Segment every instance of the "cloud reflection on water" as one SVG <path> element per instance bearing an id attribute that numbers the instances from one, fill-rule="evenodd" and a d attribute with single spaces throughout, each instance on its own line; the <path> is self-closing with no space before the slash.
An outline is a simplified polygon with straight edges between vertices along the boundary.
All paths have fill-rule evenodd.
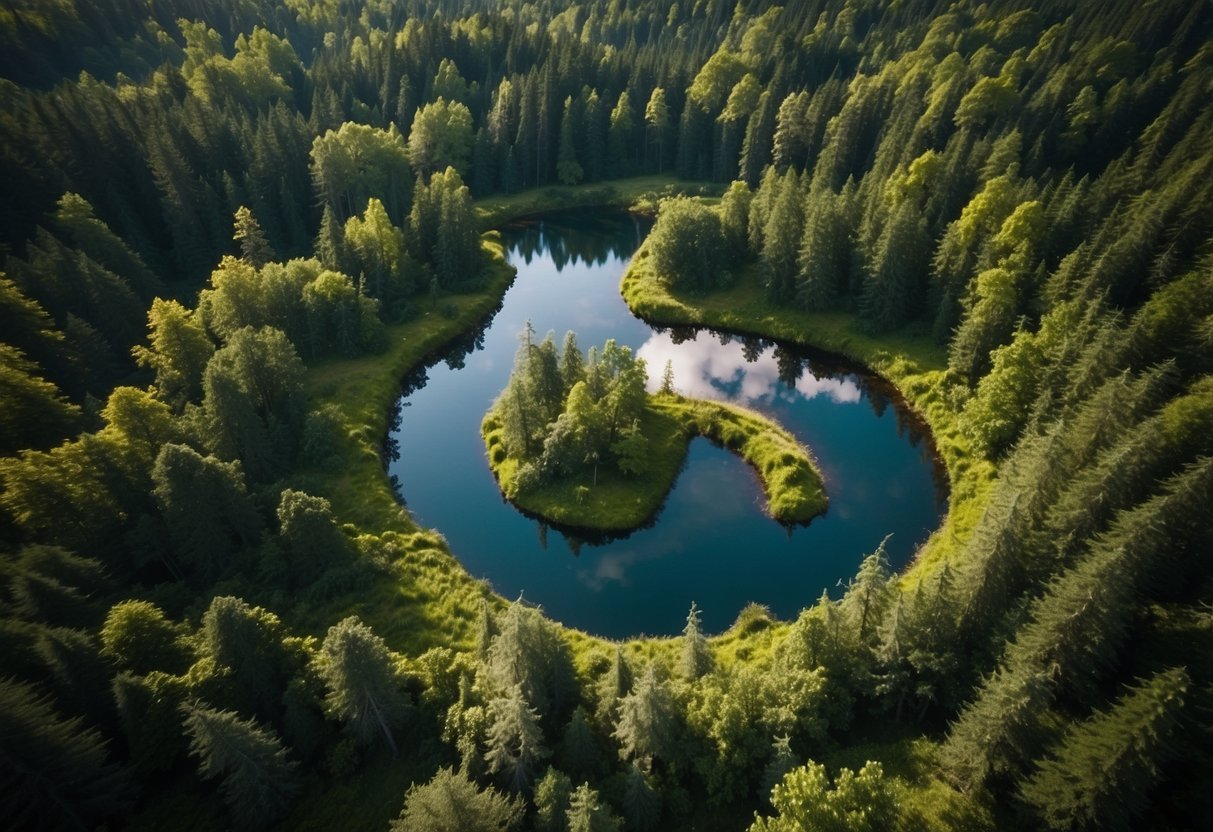
<path id="1" fill-rule="evenodd" d="M 637 351 L 638 356 L 646 361 L 649 375 L 648 390 L 653 391 L 659 389 L 666 362 L 672 362 L 675 389 L 688 397 L 736 401 L 744 404 L 769 403 L 778 396 L 793 401 L 799 396 L 809 399 L 824 395 L 836 403 L 857 403 L 862 399 L 858 383 L 847 377 L 814 377 L 811 372 L 801 373 L 794 386 L 795 392 L 780 384 L 780 370 L 774 348 L 768 346 L 752 361 L 747 361 L 743 344 L 737 340 L 721 344 L 704 333 L 691 340 L 675 343 L 670 332 L 653 334 Z"/>

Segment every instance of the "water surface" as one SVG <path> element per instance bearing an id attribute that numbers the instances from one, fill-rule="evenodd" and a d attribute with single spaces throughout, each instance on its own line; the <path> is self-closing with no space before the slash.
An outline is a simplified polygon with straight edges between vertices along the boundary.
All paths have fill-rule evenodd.
<path id="1" fill-rule="evenodd" d="M 680 632 L 692 600 L 699 604 L 709 632 L 725 629 L 749 601 L 765 604 L 780 617 L 790 618 L 826 590 L 837 596 L 862 559 L 888 533 L 892 564 L 899 569 L 939 523 L 944 505 L 940 477 L 924 430 L 883 382 L 857 367 L 827 356 L 707 331 L 658 331 L 631 315 L 617 289 L 628 259 L 650 228 L 646 221 L 624 215 L 572 212 L 508 226 L 502 234 L 518 276 L 489 326 L 476 335 L 471 353 L 460 350 L 407 383 L 399 429 L 393 433 L 401 455 L 389 466 L 416 521 L 442 532 L 465 567 L 507 598 L 524 597 L 564 624 L 609 637 Z M 667 359 L 673 363 L 676 389 L 687 395 L 741 403 L 773 417 L 813 449 L 823 473 L 830 502 L 828 513 L 807 526 L 789 530 L 763 515 L 763 495 L 753 471 L 735 456 L 699 438 L 692 442 L 685 467 L 655 524 L 622 539 L 595 546 L 565 535 L 519 513 L 502 498 L 485 460 L 478 423 L 508 379 L 520 332 L 529 319 L 540 336 L 552 329 L 559 345 L 566 330 L 575 330 L 582 350 L 611 338 L 629 346 L 648 362 L 651 389 L 657 389 Z"/>

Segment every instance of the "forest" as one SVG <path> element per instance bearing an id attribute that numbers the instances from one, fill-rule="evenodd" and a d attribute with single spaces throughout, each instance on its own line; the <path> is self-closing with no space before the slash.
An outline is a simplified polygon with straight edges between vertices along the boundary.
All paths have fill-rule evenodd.
<path id="1" fill-rule="evenodd" d="M 901 0 L 680 0 L 13 0 L 0 9 L 0 769 L 0 822 L 8 829 L 775 830 L 1196 829 L 1213 806 L 1213 388 L 1213 6 L 1181 0 Z M 469 354 L 513 278 L 497 229 L 506 221 L 575 205 L 648 212 L 657 220 L 623 278 L 622 295 L 641 318 L 832 350 L 879 373 L 928 425 L 949 485 L 947 515 L 904 571 L 894 572 L 882 542 L 835 594 L 810 592 L 792 621 L 751 603 L 725 633 L 708 634 L 693 603 L 680 636 L 610 641 L 560 624 L 524 598 L 505 599 L 466 571 L 440 530 L 417 524 L 387 473 L 400 393 L 450 346 Z M 600 393 L 617 417 L 597 450 L 623 469 L 641 457 L 639 363 L 607 342 L 617 372 Z M 503 430 L 546 449 L 581 381 L 563 382 L 574 349 L 527 343 L 555 362 L 560 394 L 523 401 Z"/>

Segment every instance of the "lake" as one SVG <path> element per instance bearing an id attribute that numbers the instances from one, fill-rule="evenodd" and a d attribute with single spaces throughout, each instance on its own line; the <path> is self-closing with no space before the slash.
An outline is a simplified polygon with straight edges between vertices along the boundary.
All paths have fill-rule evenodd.
<path id="1" fill-rule="evenodd" d="M 946 485 L 924 428 L 886 383 L 860 367 L 830 356 L 704 330 L 660 330 L 631 315 L 617 289 L 629 259 L 652 225 L 647 220 L 613 212 L 579 210 L 512 224 L 501 230 L 509 258 L 519 274 L 493 319 L 460 350 L 406 381 L 399 427 L 392 435 L 400 455 L 388 468 L 416 522 L 440 530 L 465 568 L 509 600 L 521 596 L 563 624 L 609 638 L 680 633 L 692 600 L 701 608 L 707 632 L 727 629 L 748 602 L 760 602 L 781 618 L 791 618 L 826 591 L 838 598 L 864 556 L 892 533 L 887 549 L 893 566 L 900 569 L 939 523 L 946 506 Z M 667 359 L 672 362 L 676 389 L 685 395 L 741 403 L 777 420 L 813 450 L 825 478 L 830 510 L 807 526 L 788 529 L 763 515 L 763 495 L 754 472 L 740 459 L 700 438 L 692 441 L 684 469 L 654 524 L 622 539 L 587 543 L 526 517 L 504 501 L 487 465 L 479 422 L 508 379 L 521 331 L 529 319 L 540 337 L 554 330 L 558 347 L 566 330 L 574 330 L 583 351 L 612 337 L 647 361 L 651 390 L 657 389 Z"/>

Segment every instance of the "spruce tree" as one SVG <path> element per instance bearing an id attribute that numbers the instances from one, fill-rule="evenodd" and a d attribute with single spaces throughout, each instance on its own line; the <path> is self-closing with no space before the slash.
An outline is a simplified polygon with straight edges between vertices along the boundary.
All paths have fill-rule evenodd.
<path id="1" fill-rule="evenodd" d="M 624 818 L 627 822 L 629 828 L 643 832 L 655 827 L 661 812 L 661 795 L 650 783 L 648 777 L 634 760 L 626 778 L 623 799 Z"/>
<path id="2" fill-rule="evenodd" d="M 490 773 L 501 775 L 508 788 L 516 793 L 523 793 L 529 788 L 539 762 L 548 756 L 548 749 L 543 746 L 538 712 L 527 703 L 522 693 L 521 685 L 516 684 L 513 689 L 489 702 L 491 721 L 485 758 Z"/>
<path id="3" fill-rule="evenodd" d="M 619 822 L 607 806 L 601 802 L 597 791 L 590 787 L 588 783 L 583 783 L 572 794 L 567 815 L 568 832 L 620 832 Z"/>
<path id="4" fill-rule="evenodd" d="M 1178 728 L 1189 685 L 1189 676 L 1183 667 L 1166 670 L 1129 688 L 1108 711 L 1098 711 L 1086 721 L 1072 725 L 1019 789 L 1022 798 L 1049 828 L 1059 830 L 1132 830 L 1149 803 L 1149 790 L 1161 777 L 1160 767 L 1173 755 L 1171 738 Z"/>
<path id="5" fill-rule="evenodd" d="M 316 659 L 316 668 L 327 687 L 325 703 L 329 712 L 344 722 L 359 742 L 368 744 L 381 735 L 395 756 L 398 750 L 392 729 L 399 725 L 408 706 L 405 694 L 400 690 L 392 656 L 384 642 L 354 615 L 329 628 Z"/>
<path id="6" fill-rule="evenodd" d="M 390 824 L 392 832 L 505 832 L 518 828 L 524 815 L 524 805 L 516 798 L 507 797 L 491 787 L 482 790 L 462 771 L 446 767 L 440 769 L 428 783 L 410 785 L 400 816 Z"/>
<path id="7" fill-rule="evenodd" d="M 204 779 L 221 778 L 221 794 L 237 825 L 254 828 L 267 826 L 284 814 L 297 790 L 294 778 L 295 763 L 288 758 L 286 751 L 278 737 L 252 720 L 241 720 L 235 712 L 215 710 L 199 703 L 183 704 L 184 728 L 190 739 L 190 753 L 199 759 L 199 772 Z"/>
<path id="8" fill-rule="evenodd" d="M 0 792 L 0 815 L 12 829 L 83 829 L 94 828 L 127 807 L 133 795 L 127 772 L 110 761 L 105 741 L 95 729 L 86 726 L 80 717 L 66 718 L 56 710 L 49 698 L 39 693 L 34 686 L 8 678 L 0 678 L 0 780 L 5 786 Z"/>
<path id="9" fill-rule="evenodd" d="M 256 269 L 260 269 L 267 263 L 277 259 L 260 225 L 250 209 L 246 206 L 240 206 L 235 213 L 233 239 L 239 244 L 242 258 Z"/>
<path id="10" fill-rule="evenodd" d="M 692 602 L 684 632 L 679 665 L 679 670 L 685 680 L 694 681 L 710 672 L 714 663 L 711 651 L 701 629 L 701 614 L 696 604 Z"/>
<path id="11" fill-rule="evenodd" d="M 666 684 L 658 678 L 656 666 L 650 664 L 643 676 L 638 680 L 633 691 L 622 699 L 619 706 L 619 718 L 614 733 L 620 744 L 620 757 L 625 760 L 638 760 L 647 768 L 651 768 L 653 759 L 659 757 L 668 760 L 673 751 L 676 728 L 676 704 Z"/>

